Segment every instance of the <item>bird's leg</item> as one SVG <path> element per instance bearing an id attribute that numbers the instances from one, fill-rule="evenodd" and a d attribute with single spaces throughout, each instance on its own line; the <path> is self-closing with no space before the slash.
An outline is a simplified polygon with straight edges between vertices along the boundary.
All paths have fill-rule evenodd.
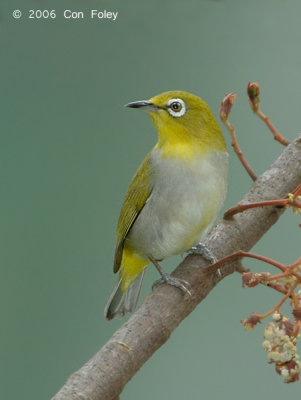
<path id="1" fill-rule="evenodd" d="M 162 278 L 159 280 L 154 282 L 153 287 L 152 285 L 153 288 L 164 282 L 172 286 L 174 286 L 180 289 L 185 293 L 189 294 L 191 297 L 191 293 L 187 287 L 191 286 L 190 285 L 187 281 L 177 278 L 171 276 L 163 270 L 158 261 L 150 257 L 149 258 L 150 260 L 154 265 L 160 274 Z"/>
<path id="2" fill-rule="evenodd" d="M 209 248 L 208 246 L 203 243 L 200 242 L 200 243 L 188 250 L 188 254 L 198 254 L 202 256 L 212 264 L 215 264 L 218 260 Z M 217 273 L 221 278 L 221 272 L 219 268 L 217 271 Z"/>

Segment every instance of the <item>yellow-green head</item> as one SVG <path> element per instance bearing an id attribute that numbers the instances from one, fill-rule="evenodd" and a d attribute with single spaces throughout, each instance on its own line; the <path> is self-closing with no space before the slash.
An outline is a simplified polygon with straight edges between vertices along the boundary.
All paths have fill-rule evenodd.
<path id="1" fill-rule="evenodd" d="M 206 152 L 215 150 L 220 151 L 226 151 L 226 145 L 220 127 L 214 117 L 209 107 L 202 99 L 195 95 L 182 91 L 168 91 L 153 97 L 146 101 L 131 102 L 125 107 L 138 108 L 148 111 L 158 132 L 158 141 L 157 148 L 161 148 L 163 157 L 178 157 L 186 159 L 201 152 Z"/>

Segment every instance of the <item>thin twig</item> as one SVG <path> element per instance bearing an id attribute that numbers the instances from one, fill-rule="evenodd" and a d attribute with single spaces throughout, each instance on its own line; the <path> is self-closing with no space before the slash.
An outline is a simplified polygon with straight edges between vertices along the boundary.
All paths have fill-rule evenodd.
<path id="1" fill-rule="evenodd" d="M 259 98 L 260 91 L 260 87 L 258 83 L 254 82 L 249 82 L 247 87 L 247 91 L 249 98 L 249 103 L 251 108 L 256 115 L 262 120 L 263 120 L 273 135 L 275 140 L 282 144 L 282 145 L 287 146 L 289 143 L 278 131 L 272 123 L 269 117 L 262 112 L 260 108 L 260 96 Z"/>
<path id="2" fill-rule="evenodd" d="M 208 267 L 208 272 L 211 273 L 216 271 L 221 268 L 225 264 L 233 260 L 240 259 L 246 257 L 256 259 L 264 262 L 274 266 L 282 271 L 282 274 L 272 276 L 267 279 L 268 280 L 278 279 L 278 277 L 282 277 L 290 275 L 297 279 L 300 284 L 301 280 L 301 275 L 294 271 L 294 268 L 298 267 L 301 263 L 301 256 L 291 265 L 285 265 L 270 258 L 254 253 L 247 252 L 242 250 L 240 250 L 223 258 Z"/>
<path id="3" fill-rule="evenodd" d="M 264 121 L 274 136 L 274 139 L 282 144 L 282 145 L 287 146 L 289 143 L 277 130 L 273 124 L 271 123 L 270 118 L 266 115 L 259 109 L 254 113 L 258 116 L 258 117 Z"/>
<path id="4" fill-rule="evenodd" d="M 263 319 L 267 317 L 277 311 L 279 311 L 280 307 L 284 304 L 287 299 L 292 296 L 292 294 L 297 286 L 298 284 L 298 282 L 294 282 L 296 283 L 289 289 L 284 297 L 270 310 L 264 314 L 258 314 L 260 317 L 260 319 Z"/>
<path id="5" fill-rule="evenodd" d="M 224 219 L 228 219 L 241 212 L 243 212 L 249 209 L 260 207 L 269 206 L 292 207 L 297 209 L 301 209 L 301 202 L 297 200 L 300 195 L 301 191 L 301 184 L 299 184 L 295 190 L 285 198 L 281 199 L 277 199 L 257 202 L 246 204 L 239 204 L 227 210 L 224 214 Z"/>
<path id="6" fill-rule="evenodd" d="M 231 145 L 233 148 L 243 166 L 253 181 L 254 181 L 258 178 L 254 172 L 244 156 L 242 151 L 239 145 L 237 140 L 234 126 L 227 120 L 224 123 L 228 130 L 230 134 L 231 138 Z"/>
<path id="7" fill-rule="evenodd" d="M 219 111 L 221 121 L 223 122 L 230 134 L 231 140 L 231 144 L 241 163 L 253 181 L 254 181 L 258 178 L 254 172 L 244 156 L 242 151 L 238 143 L 235 131 L 235 127 L 230 123 L 228 119 L 232 108 L 235 103 L 236 99 L 236 93 L 229 93 L 231 94 L 226 94 L 224 98 L 221 103 L 220 112 Z"/>
<path id="8" fill-rule="evenodd" d="M 239 259 L 245 257 L 256 259 L 272 265 L 279 269 L 283 272 L 286 272 L 286 266 L 278 262 L 267 257 L 261 255 L 240 250 L 232 254 L 225 257 L 213 264 L 208 268 L 208 272 L 212 273 L 213 272 L 214 272 L 220 268 L 226 263 L 227 263 L 236 259 Z"/>
<path id="9" fill-rule="evenodd" d="M 283 294 L 286 294 L 287 292 L 283 286 L 275 283 L 276 282 L 271 282 L 267 281 L 269 282 L 259 282 L 259 283 L 275 290 Z"/>

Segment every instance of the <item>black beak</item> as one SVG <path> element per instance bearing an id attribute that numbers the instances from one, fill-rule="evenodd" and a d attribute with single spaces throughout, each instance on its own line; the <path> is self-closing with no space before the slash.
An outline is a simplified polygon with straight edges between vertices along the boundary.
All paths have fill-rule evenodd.
<path id="1" fill-rule="evenodd" d="M 148 111 L 157 111 L 158 109 L 158 107 L 154 105 L 154 104 L 149 101 L 135 101 L 137 102 L 132 102 L 125 105 L 125 107 L 134 108 L 139 108 Z"/>

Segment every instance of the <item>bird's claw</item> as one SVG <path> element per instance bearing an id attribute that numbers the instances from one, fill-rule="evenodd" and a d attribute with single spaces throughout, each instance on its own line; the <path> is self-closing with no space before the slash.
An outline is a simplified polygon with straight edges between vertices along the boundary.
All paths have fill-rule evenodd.
<path id="1" fill-rule="evenodd" d="M 191 291 L 187 288 L 190 287 L 190 284 L 186 281 L 185 280 L 173 277 L 168 274 L 164 274 L 161 279 L 158 280 L 153 283 L 152 288 L 153 289 L 163 283 L 167 283 L 169 285 L 174 286 L 178 288 L 184 292 L 184 294 L 189 294 L 187 295 L 191 296 Z"/>
<path id="2" fill-rule="evenodd" d="M 192 248 L 188 250 L 188 254 L 198 254 L 202 256 L 212 264 L 216 263 L 217 261 L 217 259 L 209 248 L 209 247 L 202 243 L 200 243 L 195 246 L 191 247 Z"/>
<path id="3" fill-rule="evenodd" d="M 195 246 L 191 247 L 192 248 L 188 250 L 188 254 L 198 254 L 202 256 L 212 264 L 215 264 L 218 260 L 209 248 L 209 247 L 202 243 L 200 243 Z M 216 271 L 217 274 L 220 279 L 222 276 L 222 274 L 220 269 L 219 267 Z"/>

